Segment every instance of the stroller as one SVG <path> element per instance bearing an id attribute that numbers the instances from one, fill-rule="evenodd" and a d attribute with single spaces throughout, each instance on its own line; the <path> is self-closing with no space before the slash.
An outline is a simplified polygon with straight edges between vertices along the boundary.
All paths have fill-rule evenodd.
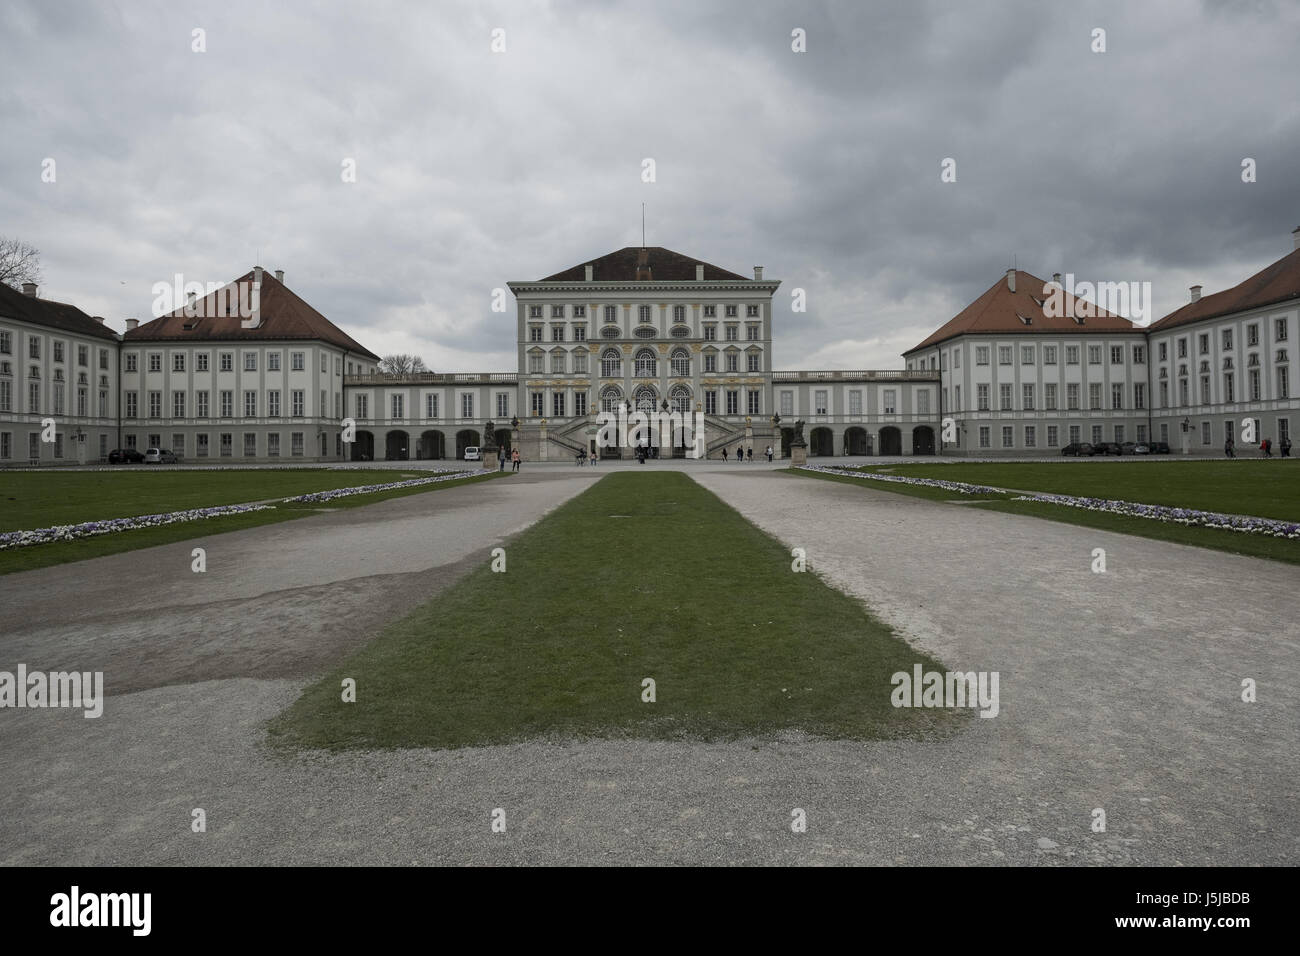
<path id="1" fill-rule="evenodd" d="M 580 449 L 575 456 L 576 465 L 580 467 L 584 466 L 587 462 L 587 456 L 586 451 Z"/>

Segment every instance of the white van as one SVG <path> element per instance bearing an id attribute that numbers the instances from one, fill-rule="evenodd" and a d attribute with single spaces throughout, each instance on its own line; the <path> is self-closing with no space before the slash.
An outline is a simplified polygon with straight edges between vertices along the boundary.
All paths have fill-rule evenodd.
<path id="1" fill-rule="evenodd" d="M 480 450 L 479 446 L 466 446 L 464 453 L 464 461 L 476 461 L 481 460 Z"/>

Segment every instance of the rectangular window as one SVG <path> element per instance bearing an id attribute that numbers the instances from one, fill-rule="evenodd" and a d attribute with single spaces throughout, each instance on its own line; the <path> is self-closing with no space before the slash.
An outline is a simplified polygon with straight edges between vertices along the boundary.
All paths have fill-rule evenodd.
<path id="1" fill-rule="evenodd" d="M 291 409 L 293 417 L 303 417 L 305 413 L 305 390 L 292 390 L 291 395 Z"/>
<path id="2" fill-rule="evenodd" d="M 1036 447 L 1036 426 L 1030 425 L 1024 426 L 1024 447 L 1029 448 Z"/>
<path id="3" fill-rule="evenodd" d="M 717 415 L 717 394 L 716 390 L 706 390 L 704 394 L 705 400 L 705 410 L 706 414 Z"/>
<path id="4" fill-rule="evenodd" d="M 930 391 L 927 389 L 921 389 L 916 394 L 917 403 L 916 408 L 917 414 L 924 415 L 928 415 L 930 411 Z"/>
<path id="5" fill-rule="evenodd" d="M 529 318 L 539 319 L 543 317 L 543 307 L 540 305 L 529 305 Z"/>
<path id="6" fill-rule="evenodd" d="M 747 339 L 751 341 L 756 341 L 760 340 L 760 326 L 756 324 L 748 324 L 746 328 L 747 334 Z"/>
<path id="7" fill-rule="evenodd" d="M 982 411 L 989 411 L 989 384 L 977 384 L 977 410 Z"/>
<path id="8" fill-rule="evenodd" d="M 538 343 L 543 341 L 543 330 L 541 325 L 533 325 L 529 327 L 529 341 L 532 342 Z"/>
<path id="9" fill-rule="evenodd" d="M 360 420 L 368 419 L 368 400 L 369 396 L 364 394 L 357 394 L 355 400 L 356 418 Z M 427 416 L 433 418 L 438 417 L 435 415 Z"/>
<path id="10" fill-rule="evenodd" d="M 1279 342 L 1286 341 L 1288 332 L 1287 323 L 1285 318 L 1274 319 L 1275 323 L 1275 340 Z"/>
<path id="11" fill-rule="evenodd" d="M 828 390 L 816 390 L 814 394 L 814 414 L 819 415 L 824 415 L 828 414 Z"/>
<path id="12" fill-rule="evenodd" d="M 1065 347 L 1066 361 L 1066 365 L 1079 365 L 1079 346 L 1068 345 Z"/>
<path id="13" fill-rule="evenodd" d="M 461 417 L 467 419 L 471 419 L 475 417 L 474 406 L 474 395 L 471 393 L 466 393 L 461 395 Z"/>
<path id="14" fill-rule="evenodd" d="M 1024 384 L 1022 387 L 1022 408 L 1025 410 L 1034 410 L 1034 384 Z"/>
<path id="15" fill-rule="evenodd" d="M 573 372 L 576 374 L 586 374 L 588 371 L 588 353 L 584 351 L 575 351 L 572 356 L 573 362 Z"/>
<path id="16" fill-rule="evenodd" d="M 233 391 L 229 390 L 223 390 L 219 392 L 220 402 L 220 417 L 225 418 L 229 418 L 233 416 Z"/>
<path id="17" fill-rule="evenodd" d="M 1224 402 L 1235 402 L 1234 385 L 1234 378 L 1233 373 L 1224 373 L 1223 379 L 1224 381 Z"/>
<path id="18" fill-rule="evenodd" d="M 291 457 L 302 457 L 304 453 L 304 433 L 300 432 L 293 432 L 291 435 Z"/>
<path id="19" fill-rule="evenodd" d="M 12 412 L 12 382 L 5 380 L 0 380 L 0 412 Z"/>
<path id="20" fill-rule="evenodd" d="M 1222 345 L 1223 351 L 1231 351 L 1233 347 L 1233 337 L 1231 329 L 1224 329 L 1222 332 Z"/>
<path id="21" fill-rule="evenodd" d="M 496 409 L 496 414 L 498 418 L 504 418 L 509 416 L 509 393 L 503 392 L 499 392 L 496 397 L 497 408 Z"/>
<path id="22" fill-rule="evenodd" d="M 724 306 L 724 316 L 727 318 L 733 318 L 737 316 L 737 306 L 733 304 Z"/>
<path id="23" fill-rule="evenodd" d="M 883 406 L 882 410 L 884 414 L 895 414 L 897 411 L 897 391 L 894 389 L 885 389 L 883 392 L 882 402 Z"/>
<path id="24" fill-rule="evenodd" d="M 1114 442 L 1121 444 L 1125 441 L 1125 426 L 1121 424 L 1116 424 L 1114 427 Z"/>
<path id="25" fill-rule="evenodd" d="M 1145 364 L 1145 347 L 1141 345 L 1135 345 L 1132 350 L 1133 352 L 1133 364 Z"/>
<path id="26" fill-rule="evenodd" d="M 277 418 L 281 416 L 281 392 L 277 389 L 268 390 L 267 397 L 267 416 Z"/>
<path id="27" fill-rule="evenodd" d="M 148 394 L 148 414 L 150 418 L 157 418 L 161 417 L 161 391 L 150 391 Z M 59 390 L 55 389 L 55 395 L 59 395 Z"/>
<path id="28" fill-rule="evenodd" d="M 704 357 L 704 373 L 716 373 L 717 358 L 716 354 L 706 354 Z"/>
<path id="29" fill-rule="evenodd" d="M 256 457 L 256 433 L 244 433 L 243 438 L 243 457 Z"/>
<path id="30" fill-rule="evenodd" d="M 1088 348 L 1088 360 L 1090 365 L 1094 365 L 1101 364 L 1102 356 L 1102 347 L 1099 345 L 1090 345 Z"/>
<path id="31" fill-rule="evenodd" d="M 1009 384 L 1001 384 L 999 388 L 1000 404 L 1000 409 L 1004 411 L 1008 411 L 1012 410 L 1012 386 Z"/>
<path id="32" fill-rule="evenodd" d="M 1099 424 L 1096 424 L 1091 427 L 1091 443 L 1095 445 L 1101 443 L 1103 439 L 1103 426 Z"/>
<path id="33" fill-rule="evenodd" d="M 1114 383 L 1111 388 L 1111 410 L 1119 410 L 1123 408 L 1124 388 L 1122 384 Z"/>
<path id="34" fill-rule="evenodd" d="M 858 416 L 862 415 L 862 394 L 861 390 L 849 390 L 849 414 L 853 416 Z M 783 414 L 789 415 L 793 412 L 783 410 Z M 783 396 L 791 394 L 789 393 L 783 393 Z"/>
<path id="35" fill-rule="evenodd" d="M 730 353 L 725 356 L 726 368 L 727 372 L 734 372 L 738 371 L 738 356 L 734 353 Z"/>
<path id="36" fill-rule="evenodd" d="M 725 337 L 726 341 L 738 341 L 738 327 L 734 324 L 727 324 L 725 328 Z"/>
<path id="37" fill-rule="evenodd" d="M 281 371 L 281 353 L 277 352 L 270 352 L 267 356 L 267 371 Z M 277 449 L 278 447 L 278 434 L 277 437 Z"/>
<path id="38" fill-rule="evenodd" d="M 280 457 L 280 433 L 271 433 L 267 435 L 267 457 Z"/>
<path id="39" fill-rule="evenodd" d="M 149 372 L 161 372 L 161 361 L 162 357 L 161 353 L 149 353 L 148 358 L 149 363 L 148 368 Z"/>
<path id="40" fill-rule="evenodd" d="M 990 426 L 979 426 L 979 448 L 987 448 L 991 447 L 990 436 Z"/>
<path id="41" fill-rule="evenodd" d="M 578 417 L 585 417 L 588 413 L 588 396 L 586 392 L 581 391 L 574 394 L 575 404 L 574 414 Z"/>
<path id="42" fill-rule="evenodd" d="M 139 417 L 140 411 L 140 392 L 126 392 L 126 418 L 135 418 Z"/>
<path id="43" fill-rule="evenodd" d="M 1046 383 L 1044 387 L 1044 401 L 1045 409 L 1051 411 L 1057 410 L 1057 391 L 1058 387 L 1056 383 Z"/>
<path id="44" fill-rule="evenodd" d="M 780 392 L 780 409 L 779 413 L 784 417 L 791 417 L 794 413 L 794 392 L 787 390 Z M 860 392 L 859 394 L 859 407 L 860 405 Z"/>
<path id="45" fill-rule="evenodd" d="M 1022 356 L 1021 360 L 1022 364 L 1033 364 L 1035 360 L 1034 353 L 1034 347 L 1031 345 L 1021 346 L 1021 352 Z"/>
<path id="46" fill-rule="evenodd" d="M 552 342 L 563 342 L 565 338 L 564 333 L 564 325 L 552 325 Z"/>
<path id="47" fill-rule="evenodd" d="M 196 417 L 201 418 L 207 418 L 209 414 L 209 392 L 206 390 L 200 390 L 196 392 Z"/>
<path id="48" fill-rule="evenodd" d="M 196 361 L 195 366 L 197 371 L 206 372 L 209 370 L 209 355 L 206 353 L 199 353 L 195 355 Z"/>
<path id="49" fill-rule="evenodd" d="M 726 414 L 733 416 L 739 414 L 739 394 L 738 390 L 726 390 Z M 729 309 L 734 308 L 729 306 Z"/>
<path id="50" fill-rule="evenodd" d="M 404 394 L 392 394 L 390 397 L 390 417 L 393 419 L 401 419 L 405 417 L 404 412 Z"/>
<path id="51" fill-rule="evenodd" d="M 1111 364 L 1123 364 L 1123 350 L 1122 346 L 1110 346 L 1110 360 Z"/>
<path id="52" fill-rule="evenodd" d="M 998 346 L 999 365 L 1010 365 L 1012 362 L 1012 346 Z"/>
<path id="53" fill-rule="evenodd" d="M 989 346 L 976 346 L 976 359 L 977 365 L 984 366 L 989 364 Z"/>
<path id="54" fill-rule="evenodd" d="M 1102 408 L 1102 395 L 1100 383 L 1091 383 L 1089 386 L 1089 409 L 1098 410 Z"/>
<path id="55" fill-rule="evenodd" d="M 12 337 L 11 332 L 0 330 L 0 354 L 12 354 Z"/>
<path id="56" fill-rule="evenodd" d="M 561 351 L 551 352 L 551 374 L 563 374 L 565 371 L 565 353 Z"/>
<path id="57" fill-rule="evenodd" d="M 305 370 L 305 353 L 301 352 L 293 352 L 291 355 L 291 371 L 301 371 Z"/>
<path id="58" fill-rule="evenodd" d="M 233 433 L 220 433 L 220 457 L 232 457 L 233 453 Z"/>
<path id="59" fill-rule="evenodd" d="M 0 459 L 10 459 L 12 456 L 12 434 L 8 432 L 0 433 Z"/>
<path id="60" fill-rule="evenodd" d="M 1260 381 L 1260 374 L 1258 369 L 1249 369 L 1248 375 L 1249 401 L 1259 401 L 1261 392 Z"/>
<path id="61" fill-rule="evenodd" d="M 185 372 L 185 353 L 173 353 L 173 372 Z"/>
<path id="62" fill-rule="evenodd" d="M 1145 409 L 1146 405 L 1145 393 L 1146 383 L 1134 383 L 1134 408 L 1140 410 Z"/>
<path id="63" fill-rule="evenodd" d="M 257 395 L 256 391 L 250 390 L 244 391 L 244 417 L 256 417 L 257 413 Z"/>
<path id="64" fill-rule="evenodd" d="M 1067 383 L 1067 410 L 1078 410 L 1080 407 L 1080 385 L 1077 383 Z"/>
<path id="65" fill-rule="evenodd" d="M 565 417 L 565 396 L 563 392 L 559 391 L 552 392 L 552 416 L 557 418 L 561 417 Z"/>
<path id="66" fill-rule="evenodd" d="M 173 391 L 173 405 L 172 418 L 185 418 L 185 403 L 186 393 L 183 391 Z"/>
<path id="67" fill-rule="evenodd" d="M 1059 431 L 1058 426 L 1052 425 L 1048 425 L 1046 429 L 1047 433 L 1047 447 L 1054 448 L 1058 447 L 1059 441 Z"/>
<path id="68" fill-rule="evenodd" d="M 709 318 L 716 317 L 716 305 L 704 305 L 703 310 L 704 317 Z"/>
<path id="69" fill-rule="evenodd" d="M 28 413 L 39 413 L 40 395 L 40 386 L 39 382 L 29 382 L 28 405 Z"/>
<path id="70" fill-rule="evenodd" d="M 757 415 L 761 413 L 760 402 L 761 393 L 757 390 L 750 389 L 747 393 L 747 414 L 751 415 Z"/>
<path id="71" fill-rule="evenodd" d="M 219 370 L 222 372 L 228 372 L 233 371 L 233 353 L 224 352 L 219 354 Z"/>
<path id="72" fill-rule="evenodd" d="M 761 371 L 761 353 L 749 353 L 747 356 L 747 371 L 753 373 Z"/>
<path id="73" fill-rule="evenodd" d="M 1276 370 L 1275 374 L 1278 387 L 1278 397 L 1282 399 L 1286 399 L 1290 397 L 1289 392 L 1289 381 L 1288 368 L 1285 366 L 1279 366 Z"/>
<path id="74" fill-rule="evenodd" d="M 531 399 L 531 412 L 534 417 L 541 417 L 544 413 L 544 393 L 539 391 L 530 393 Z"/>
<path id="75" fill-rule="evenodd" d="M 1211 423 L 1207 421 L 1201 422 L 1201 443 L 1204 445 L 1210 445 L 1212 442 L 1211 427 Z"/>
<path id="76" fill-rule="evenodd" d="M 552 305 L 552 313 L 551 311 L 552 318 L 564 318 L 565 314 L 565 306 L 561 304 L 559 305 Z"/>
<path id="77" fill-rule="evenodd" d="M 586 340 L 586 326 L 581 324 L 573 326 L 573 340 L 576 342 L 581 342 Z M 582 307 L 574 307 L 578 309 Z"/>

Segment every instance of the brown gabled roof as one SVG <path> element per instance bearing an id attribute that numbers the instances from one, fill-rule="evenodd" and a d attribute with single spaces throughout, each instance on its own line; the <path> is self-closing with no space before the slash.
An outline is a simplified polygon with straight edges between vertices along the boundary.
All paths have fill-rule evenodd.
<path id="1" fill-rule="evenodd" d="M 564 282 L 585 281 L 585 265 L 593 265 L 593 282 L 619 282 L 638 281 L 638 261 L 643 248 L 650 271 L 651 281 L 696 281 L 696 264 L 704 265 L 704 281 L 731 280 L 750 281 L 746 277 L 662 247 L 626 247 L 619 250 L 551 275 L 539 281 L 552 282 Z"/>
<path id="2" fill-rule="evenodd" d="M 1009 289 L 1005 275 L 963 310 L 916 346 L 906 351 L 903 355 L 967 333 L 997 333 L 1038 332 L 1074 334 L 1096 332 L 1139 331 L 1131 321 L 1101 308 L 1086 300 L 1077 298 L 1062 289 L 1059 294 L 1063 300 L 1062 314 L 1048 315 L 1046 309 L 1045 281 L 1025 271 L 1015 271 L 1015 293 Z M 1083 315 L 1084 320 L 1082 325 L 1073 318 L 1075 314 Z"/>
<path id="3" fill-rule="evenodd" d="M 1300 297 L 1300 249 L 1296 249 L 1232 288 L 1190 302 L 1152 324 L 1149 331 L 1157 331 L 1202 320 L 1283 302 L 1290 302 Z"/>
<path id="4" fill-rule="evenodd" d="M 379 357 L 362 346 L 268 272 L 263 271 L 259 300 L 261 322 L 257 328 L 244 328 L 239 314 L 224 315 L 227 303 L 221 290 L 216 290 L 194 304 L 201 317 L 187 317 L 183 308 L 145 323 L 125 333 L 124 341 L 166 341 L 189 342 L 224 341 L 309 340 L 322 341 L 378 361 Z M 254 282 L 254 271 L 250 270 L 230 285 Z"/>
<path id="5" fill-rule="evenodd" d="M 74 333 L 114 341 L 118 340 L 118 334 L 73 305 L 26 295 L 0 282 L 0 316 L 10 318 L 69 333 Z"/>

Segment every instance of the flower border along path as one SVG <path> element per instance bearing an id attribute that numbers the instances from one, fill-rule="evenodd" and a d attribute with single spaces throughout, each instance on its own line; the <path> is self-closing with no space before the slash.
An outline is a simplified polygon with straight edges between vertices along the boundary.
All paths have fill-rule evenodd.
<path id="1" fill-rule="evenodd" d="M 918 478 L 859 471 L 839 466 L 803 466 L 799 470 L 870 480 L 937 488 L 965 495 L 984 494 L 1012 495 L 1011 500 L 1031 501 L 1192 526 L 1210 528 L 1291 540 L 1300 540 L 1300 523 L 1281 520 L 1204 511 L 1192 509 L 1098 498 L 1036 492 L 1018 493 L 995 487 L 940 479 Z"/>

